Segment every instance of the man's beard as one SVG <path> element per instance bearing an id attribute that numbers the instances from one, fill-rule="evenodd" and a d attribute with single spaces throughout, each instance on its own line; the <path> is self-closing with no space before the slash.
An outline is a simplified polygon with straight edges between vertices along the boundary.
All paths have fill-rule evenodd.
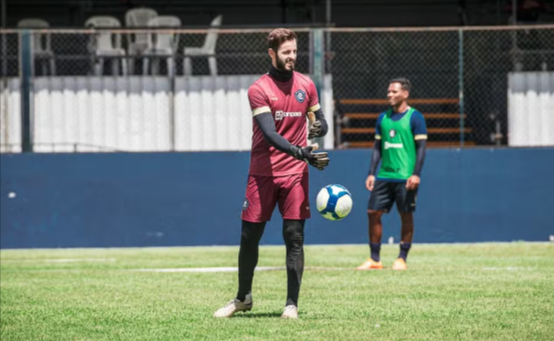
<path id="1" fill-rule="evenodd" d="M 281 70 L 285 71 L 293 71 L 295 67 L 295 62 L 293 61 L 291 61 L 291 69 L 289 70 L 286 67 L 286 60 L 283 60 L 279 58 L 276 58 L 276 67 Z"/>

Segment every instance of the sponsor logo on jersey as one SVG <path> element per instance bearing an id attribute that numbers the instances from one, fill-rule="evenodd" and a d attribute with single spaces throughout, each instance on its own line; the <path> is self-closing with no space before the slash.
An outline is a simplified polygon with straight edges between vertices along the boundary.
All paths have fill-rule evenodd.
<path id="1" fill-rule="evenodd" d="M 401 149 L 403 148 L 403 144 L 401 143 L 391 143 L 387 141 L 385 141 L 384 146 L 385 150 L 387 150 L 391 148 Z"/>
<path id="2" fill-rule="evenodd" d="M 396 134 L 396 131 L 393 129 L 392 128 L 389 132 L 389 136 L 392 138 L 394 138 Z"/>
<path id="3" fill-rule="evenodd" d="M 282 120 L 286 117 L 301 117 L 303 116 L 301 112 L 290 112 L 276 111 L 275 114 L 275 120 L 277 121 Z"/>
<path id="4" fill-rule="evenodd" d="M 398 168 L 394 168 L 385 166 L 385 167 L 382 168 L 385 172 L 390 173 L 397 173 L 401 170 Z"/>
<path id="5" fill-rule="evenodd" d="M 304 102 L 306 98 L 306 93 L 302 90 L 300 89 L 295 92 L 295 96 L 296 100 L 300 103 L 302 103 Z"/>

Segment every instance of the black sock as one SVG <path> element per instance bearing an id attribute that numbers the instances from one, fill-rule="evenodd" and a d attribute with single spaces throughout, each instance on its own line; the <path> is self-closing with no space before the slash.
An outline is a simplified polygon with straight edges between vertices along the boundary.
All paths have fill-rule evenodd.
<path id="1" fill-rule="evenodd" d="M 304 236 L 304 228 L 305 220 L 284 220 L 283 225 L 283 237 L 285 242 L 286 248 L 287 285 L 287 297 L 286 306 L 291 305 L 298 306 L 298 299 L 304 267 L 304 252 L 303 248 Z"/>
<path id="2" fill-rule="evenodd" d="M 411 243 L 405 243 L 401 242 L 400 245 L 400 252 L 398 258 L 402 258 L 405 262 L 409 251 L 411 247 Z"/>
<path id="3" fill-rule="evenodd" d="M 370 247 L 371 259 L 377 262 L 381 261 L 380 260 L 380 253 L 381 243 L 371 243 L 370 241 L 369 245 Z"/>
<path id="4" fill-rule="evenodd" d="M 240 246 L 238 261 L 238 266 L 239 272 L 238 276 L 239 280 L 239 288 L 236 298 L 241 301 L 244 301 L 247 294 L 251 292 L 254 273 L 254 271 L 258 261 L 258 256 L 259 242 L 263 234 L 266 222 L 258 223 L 252 223 L 242 220 L 242 228 Z"/>

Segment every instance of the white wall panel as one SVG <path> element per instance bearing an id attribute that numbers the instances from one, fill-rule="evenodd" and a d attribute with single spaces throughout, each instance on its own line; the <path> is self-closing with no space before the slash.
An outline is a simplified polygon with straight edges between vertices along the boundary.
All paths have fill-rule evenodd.
<path id="1" fill-rule="evenodd" d="M 92 148 L 97 147 L 110 147 L 103 145 L 105 130 L 104 132 L 105 111 L 110 110 L 105 104 L 105 96 L 102 94 L 105 86 L 102 78 L 96 77 L 91 77 L 89 80 L 89 94 L 91 98 L 91 107 L 87 114 L 91 116 L 91 124 L 87 140 L 84 142 Z"/>
<path id="2" fill-rule="evenodd" d="M 539 76 L 539 100 L 540 104 L 539 109 L 542 115 L 541 122 L 542 136 L 544 145 L 554 146 L 554 72 L 546 73 L 542 72 Z"/>
<path id="3" fill-rule="evenodd" d="M 216 131 L 215 127 L 216 123 L 215 116 L 216 116 L 215 109 L 215 95 L 214 77 L 201 77 L 202 82 L 200 91 L 201 95 L 201 111 L 197 111 L 202 118 L 202 122 L 201 126 L 202 132 L 202 150 L 215 150 Z"/>
<path id="4" fill-rule="evenodd" d="M 176 149 L 184 151 L 189 150 L 249 150 L 251 142 L 251 131 L 252 119 L 246 92 L 248 88 L 259 76 L 243 76 L 211 77 L 181 77 L 176 79 L 175 88 Z M 245 139 L 243 131 L 249 131 Z"/>
<path id="5" fill-rule="evenodd" d="M 171 81 L 164 77 L 155 77 L 155 88 L 156 108 L 154 112 L 148 114 L 148 120 L 154 126 L 155 150 L 171 150 L 172 148 L 171 142 L 172 130 L 172 125 L 170 116 L 173 104 L 172 101 Z"/>
<path id="6" fill-rule="evenodd" d="M 171 151 L 170 138 L 170 86 L 169 79 L 162 77 L 134 77 L 124 78 L 102 77 L 36 77 L 34 83 L 33 120 L 35 151 L 39 152 L 106 151 Z"/>
<path id="7" fill-rule="evenodd" d="M 240 138 L 240 143 L 242 146 L 246 146 L 246 150 L 250 150 L 252 142 L 252 127 L 253 121 L 252 116 L 252 112 L 248 98 L 248 88 L 261 76 L 255 76 L 251 78 L 243 77 L 240 78 L 240 88 L 238 92 L 240 106 L 239 107 L 237 121 L 240 122 L 240 126 L 238 130 L 238 134 Z"/>
<path id="8" fill-rule="evenodd" d="M 554 145 L 554 72 L 518 72 L 508 74 L 508 140 L 510 146 L 550 146 Z"/>
<path id="9" fill-rule="evenodd" d="M 252 128 L 252 118 L 247 93 L 249 88 L 261 75 L 244 75 L 240 76 L 202 77 L 176 77 L 173 88 L 169 77 L 39 77 L 34 79 L 33 115 L 32 119 L 34 148 L 38 152 L 148 151 L 171 151 L 249 150 L 251 146 Z M 11 131 L 2 135 L 3 141 L 9 136 L 20 145 L 21 134 L 19 82 L 12 82 L 10 94 L 9 113 L 18 119 L 2 120 L 2 132 Z M 330 132 L 324 143 L 327 149 L 333 147 L 332 131 L 333 113 L 331 82 L 330 77 L 325 80 L 325 88 L 322 92 L 321 103 L 330 125 Z"/>
<path id="10" fill-rule="evenodd" d="M 216 150 L 228 150 L 232 142 L 233 135 L 230 129 L 229 130 L 230 123 L 233 119 L 232 115 L 229 114 L 229 107 L 227 103 L 226 88 L 227 90 L 227 82 L 228 77 L 218 77 L 215 79 L 214 96 L 214 102 L 215 142 L 216 142 L 215 146 Z"/>
<path id="11" fill-rule="evenodd" d="M 144 128 L 143 113 L 145 109 L 143 105 L 143 94 L 141 90 L 142 88 L 142 79 L 136 79 L 135 77 L 134 81 L 129 82 L 129 91 L 128 95 L 129 111 L 129 133 L 130 139 L 127 151 L 139 151 L 141 148 L 141 139 Z M 145 99 L 146 102 L 149 99 Z"/>
<path id="12" fill-rule="evenodd" d="M 116 109 L 114 117 L 115 125 L 113 132 L 115 135 L 113 143 L 123 150 L 129 150 L 130 143 L 129 130 L 129 125 L 130 115 L 128 95 L 128 78 L 120 77 L 115 79 L 115 103 Z"/>
<path id="13" fill-rule="evenodd" d="M 183 127 L 184 131 L 184 134 L 191 134 L 190 143 L 190 148 L 186 146 L 184 150 L 202 150 L 202 135 L 203 137 L 202 124 L 203 119 L 202 116 L 201 93 L 201 80 L 198 78 L 192 78 L 186 88 L 188 93 L 187 100 L 187 105 L 184 112 L 178 114 L 183 115 L 190 115 L 190 126 Z M 181 127 L 175 127 L 178 131 L 182 129 Z"/>
<path id="14" fill-rule="evenodd" d="M 323 112 L 325 116 L 328 126 L 328 132 L 324 140 L 323 144 L 325 149 L 334 149 L 334 111 L 335 111 L 333 94 L 332 79 L 330 75 L 324 76 L 324 85 L 320 95 L 321 96 L 320 100 Z"/>
<path id="15" fill-rule="evenodd" d="M 246 96 L 242 98 L 240 96 L 241 80 L 242 77 L 230 77 L 226 79 L 226 107 L 223 113 L 227 116 L 228 132 L 229 130 L 228 143 L 229 149 L 242 150 L 249 150 L 251 146 L 251 142 L 246 144 L 242 139 L 243 130 L 242 126 L 246 124 L 243 119 L 245 117 L 251 120 L 252 118 L 250 109 L 247 111 L 243 111 L 244 103 L 248 104 L 248 99 Z M 255 81 L 253 79 L 250 85 Z M 250 121 L 250 128 L 252 123 Z"/>
<path id="16" fill-rule="evenodd" d="M 51 78 L 49 86 L 50 95 L 48 120 L 50 125 L 50 131 L 47 132 L 48 140 L 46 143 L 52 143 L 51 149 L 55 152 L 65 152 L 67 147 L 66 143 L 71 142 L 66 140 L 65 118 L 65 103 L 72 98 L 65 97 L 73 91 L 64 92 L 65 83 L 65 78 Z"/>
<path id="17" fill-rule="evenodd" d="M 190 146 L 192 142 L 192 138 L 190 133 L 186 130 L 191 126 L 191 115 L 184 114 L 188 111 L 188 106 L 190 102 L 188 99 L 188 93 L 185 89 L 185 78 L 177 78 L 175 81 L 175 89 L 181 89 L 181 91 L 176 91 L 174 97 L 174 125 L 181 128 L 175 130 L 175 148 L 178 150 L 186 150 L 186 146 Z"/>
<path id="18" fill-rule="evenodd" d="M 53 140 L 52 135 L 53 130 L 52 126 L 52 118 L 51 111 L 52 107 L 51 103 L 55 100 L 55 96 L 50 96 L 49 90 L 50 86 L 48 78 L 36 78 L 34 82 L 34 95 L 33 108 L 34 114 L 32 117 L 33 135 L 32 139 L 34 145 L 33 150 L 36 152 L 53 152 L 53 148 L 52 144 Z"/>
<path id="19" fill-rule="evenodd" d="M 103 81 L 102 95 L 103 109 L 102 121 L 99 126 L 99 129 L 103 132 L 100 136 L 99 145 L 110 147 L 111 146 L 119 148 L 117 133 L 118 127 L 117 115 L 118 113 L 117 96 L 116 79 L 111 77 L 105 77 Z"/>
<path id="20" fill-rule="evenodd" d="M 18 78 L 9 78 L 7 81 L 6 87 L 1 90 L 0 97 L 0 152 L 11 152 L 16 153 L 21 152 L 21 144 L 22 140 L 21 133 L 21 110 L 20 81 Z"/>
<path id="21" fill-rule="evenodd" d="M 21 152 L 22 134 L 21 105 L 20 83 L 19 79 L 10 79 L 8 83 L 8 101 L 7 105 L 9 122 L 7 124 L 8 129 L 6 139 L 10 146 L 9 148 L 11 152 Z"/>
<path id="22" fill-rule="evenodd" d="M 77 118 L 77 126 L 76 130 L 77 132 L 75 139 L 76 147 L 77 151 L 83 152 L 96 151 L 92 146 L 93 121 L 94 117 L 89 113 L 92 107 L 92 98 L 90 95 L 88 83 L 88 79 L 84 77 L 78 77 L 76 80 L 76 108 L 75 115 Z"/>
<path id="23" fill-rule="evenodd" d="M 77 82 L 75 78 L 71 77 L 64 78 L 64 83 L 62 89 L 63 92 L 62 97 L 62 101 L 58 118 L 60 127 L 59 136 L 60 142 L 53 147 L 56 152 L 70 152 L 74 151 L 74 145 L 73 141 L 76 141 L 78 137 L 77 132 L 77 111 L 76 111 L 78 92 L 74 90 L 77 88 Z"/>

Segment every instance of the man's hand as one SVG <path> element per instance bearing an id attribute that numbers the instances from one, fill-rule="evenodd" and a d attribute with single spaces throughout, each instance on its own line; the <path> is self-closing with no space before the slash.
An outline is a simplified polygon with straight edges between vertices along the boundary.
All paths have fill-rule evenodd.
<path id="1" fill-rule="evenodd" d="M 420 181 L 420 177 L 416 175 L 413 175 L 409 177 L 406 183 L 406 188 L 409 190 L 414 190 L 418 188 Z"/>
<path id="2" fill-rule="evenodd" d="M 366 188 L 370 191 L 372 191 L 374 187 L 375 180 L 375 176 L 373 175 L 369 175 L 366 180 Z"/>
<path id="3" fill-rule="evenodd" d="M 316 120 L 312 122 L 308 132 L 308 139 L 311 139 L 318 136 L 321 132 L 321 122 L 317 120 Z"/>
<path id="4" fill-rule="evenodd" d="M 322 170 L 329 165 L 330 160 L 327 152 L 319 152 L 315 153 L 313 152 L 314 148 L 317 149 L 317 145 L 313 145 L 305 147 L 293 146 L 291 146 L 292 156 L 299 160 L 307 162 L 312 166 L 320 170 Z"/>

